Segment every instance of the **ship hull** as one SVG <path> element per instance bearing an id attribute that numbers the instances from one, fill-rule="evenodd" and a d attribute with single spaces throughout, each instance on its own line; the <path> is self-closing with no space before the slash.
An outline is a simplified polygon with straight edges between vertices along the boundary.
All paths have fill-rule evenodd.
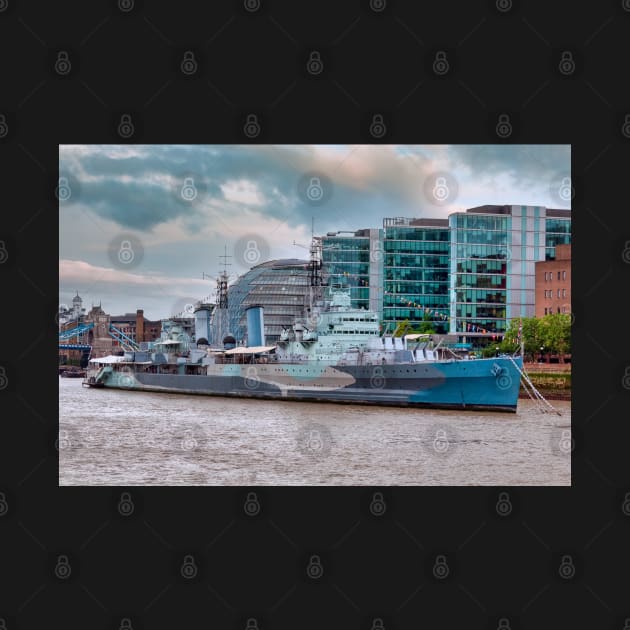
<path id="1" fill-rule="evenodd" d="M 517 407 L 522 359 L 499 358 L 400 364 L 376 366 L 336 366 L 314 364 L 210 365 L 207 375 L 175 374 L 160 374 L 137 371 L 132 367 L 110 373 L 102 383 L 107 388 L 172 393 L 318 402 L 454 409 L 475 409 L 515 412 Z"/>

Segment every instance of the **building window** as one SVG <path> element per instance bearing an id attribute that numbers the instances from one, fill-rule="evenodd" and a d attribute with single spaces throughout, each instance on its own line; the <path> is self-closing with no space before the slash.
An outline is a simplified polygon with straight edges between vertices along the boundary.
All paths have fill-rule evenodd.
<path id="1" fill-rule="evenodd" d="M 557 273 L 557 279 L 560 280 L 561 278 L 561 274 L 559 270 Z"/>
<path id="2" fill-rule="evenodd" d="M 566 280 L 566 272 L 564 269 L 562 272 L 562 279 L 565 280 Z"/>
<path id="3" fill-rule="evenodd" d="M 544 272 L 544 281 L 548 281 L 547 280 L 548 273 L 546 272 Z"/>
<path id="4" fill-rule="evenodd" d="M 561 291 L 559 288 L 557 291 L 557 297 L 560 298 L 561 296 Z"/>
<path id="5" fill-rule="evenodd" d="M 547 315 L 547 307 L 545 307 L 544 310 L 544 314 Z"/>
<path id="6" fill-rule="evenodd" d="M 562 292 L 562 297 L 566 297 L 566 289 L 563 289 Z"/>
<path id="7" fill-rule="evenodd" d="M 557 307 L 557 313 L 560 313 L 560 307 Z"/>

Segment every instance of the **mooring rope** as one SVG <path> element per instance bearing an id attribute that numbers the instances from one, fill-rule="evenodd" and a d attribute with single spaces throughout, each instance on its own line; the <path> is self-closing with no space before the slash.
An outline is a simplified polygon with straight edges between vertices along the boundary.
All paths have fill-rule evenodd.
<path id="1" fill-rule="evenodd" d="M 527 383 L 537 398 L 539 402 L 540 409 L 543 411 L 546 411 L 545 406 L 551 411 L 555 412 L 557 415 L 562 416 L 562 414 L 547 401 L 544 397 L 537 389 L 531 381 L 524 369 L 519 368 L 518 364 L 514 361 L 513 357 L 509 357 L 512 362 L 519 372 L 523 380 L 523 384 Z M 524 389 L 529 392 L 524 384 Z M 531 393 L 530 396 L 531 399 Z"/>

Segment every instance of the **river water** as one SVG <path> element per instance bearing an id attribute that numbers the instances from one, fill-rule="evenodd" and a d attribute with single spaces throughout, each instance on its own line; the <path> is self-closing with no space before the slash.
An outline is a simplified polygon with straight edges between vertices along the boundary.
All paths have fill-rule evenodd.
<path id="1" fill-rule="evenodd" d="M 428 410 L 319 403 L 308 403 L 149 393 L 82 387 L 81 379 L 59 378 L 60 427 L 59 442 L 59 485 L 103 485 L 122 486 L 145 485 L 357 485 L 374 486 L 397 485 L 571 485 L 571 402 L 561 401 L 551 403 L 562 415 L 541 412 L 530 400 L 520 400 L 517 413 Z"/>

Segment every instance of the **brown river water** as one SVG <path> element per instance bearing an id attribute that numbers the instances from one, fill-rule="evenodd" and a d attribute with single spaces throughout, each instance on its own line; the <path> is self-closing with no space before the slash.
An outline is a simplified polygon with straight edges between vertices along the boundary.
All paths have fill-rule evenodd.
<path id="1" fill-rule="evenodd" d="M 407 485 L 548 485 L 567 486 L 571 484 L 571 403 L 563 400 L 550 403 L 562 414 L 544 413 L 531 400 L 519 400 L 517 413 L 430 410 L 321 403 L 309 403 L 150 393 L 82 387 L 81 379 L 59 378 L 60 431 L 59 438 L 59 482 L 61 486 L 208 485 L 264 486 L 283 485 L 362 485 L 366 486 Z"/>

